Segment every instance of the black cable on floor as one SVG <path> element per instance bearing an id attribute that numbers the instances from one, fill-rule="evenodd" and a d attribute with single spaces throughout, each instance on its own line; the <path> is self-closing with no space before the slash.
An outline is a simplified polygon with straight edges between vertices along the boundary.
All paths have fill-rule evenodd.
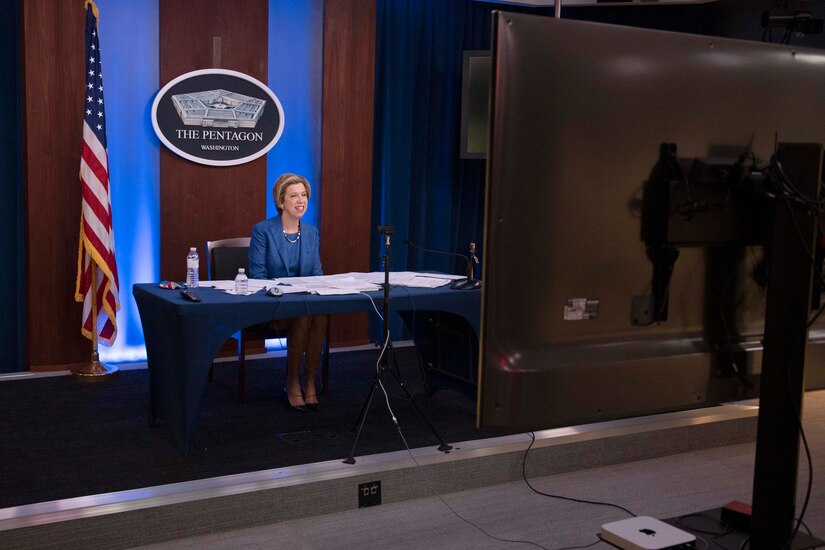
<path id="1" fill-rule="evenodd" d="M 534 488 L 530 483 L 526 475 L 526 464 L 527 456 L 532 447 L 535 442 L 535 436 L 534 432 L 530 432 L 531 442 L 524 454 L 522 462 L 522 472 L 523 478 L 528 487 L 536 493 L 543 496 L 551 498 L 574 502 L 594 505 L 612 507 L 620 510 L 628 514 L 633 517 L 637 517 L 637 515 L 629 510 L 617 504 L 605 502 L 582 499 L 560 495 L 545 493 Z"/>
<path id="2" fill-rule="evenodd" d="M 463 517 L 451 506 L 444 499 L 441 495 L 436 493 L 431 487 L 427 478 L 423 476 L 428 487 L 430 494 L 438 499 L 459 519 L 475 528 L 486 536 L 494 540 L 502 542 L 508 542 L 518 544 L 527 544 L 543 550 L 550 550 L 534 542 L 525 540 L 509 539 L 498 537 L 489 533 L 478 525 L 471 521 Z M 420 470 L 420 465 L 415 458 L 402 432 L 400 427 L 396 422 L 396 426 L 407 451 L 410 457 Z M 576 550 L 593 546 L 594 543 L 586 546 L 562 548 L 556 550 Z M 395 417 L 390 408 L 390 413 Z"/>

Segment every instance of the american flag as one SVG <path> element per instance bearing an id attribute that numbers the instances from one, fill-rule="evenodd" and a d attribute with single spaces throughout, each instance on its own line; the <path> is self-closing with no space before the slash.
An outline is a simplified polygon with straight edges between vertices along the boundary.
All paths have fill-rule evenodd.
<path id="1" fill-rule="evenodd" d="M 82 187 L 82 203 L 77 281 L 75 299 L 83 302 L 82 334 L 93 341 L 97 339 L 106 345 L 112 345 L 117 335 L 116 312 L 120 307 L 118 277 L 115 257 L 109 184 L 108 160 L 99 41 L 97 31 L 98 9 L 92 0 L 85 0 L 86 15 L 85 38 L 86 68 L 86 83 L 83 125 L 83 140 L 80 167 L 80 179 Z M 96 286 L 94 300 L 92 293 L 93 281 Z"/>

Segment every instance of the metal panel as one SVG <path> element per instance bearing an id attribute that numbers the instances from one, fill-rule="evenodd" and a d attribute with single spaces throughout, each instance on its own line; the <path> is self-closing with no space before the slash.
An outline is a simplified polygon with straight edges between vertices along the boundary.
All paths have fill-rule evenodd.
<path id="1" fill-rule="evenodd" d="M 777 135 L 783 141 L 825 143 L 825 55 L 821 51 L 499 12 L 494 36 L 492 105 L 487 194 L 480 402 L 480 424 L 541 428 L 690 407 L 749 394 L 735 379 L 716 377 L 718 356 L 709 352 L 714 343 L 732 341 L 743 366 L 753 361 L 747 355 L 762 335 L 765 292 L 752 274 L 761 262 L 761 247 L 721 251 L 682 249 L 670 285 L 669 321 L 644 327 L 631 324 L 633 297 L 650 294 L 652 268 L 640 235 L 642 188 L 656 162 L 661 142 L 676 143 L 683 157 L 732 157 L 751 151 L 764 163 L 771 157 Z"/>

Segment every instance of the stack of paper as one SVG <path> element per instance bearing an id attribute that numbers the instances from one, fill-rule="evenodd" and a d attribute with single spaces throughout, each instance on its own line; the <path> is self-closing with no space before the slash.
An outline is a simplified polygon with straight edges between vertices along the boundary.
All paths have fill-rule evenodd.
<path id="1" fill-rule="evenodd" d="M 321 295 L 354 294 L 379 291 L 386 275 L 382 272 L 361 273 L 357 272 L 341 274 L 307 277 L 295 277 L 263 280 L 259 279 L 249 279 L 249 295 L 276 286 L 285 294 L 296 293 L 313 293 Z M 462 279 L 462 276 L 436 273 L 396 272 L 389 272 L 390 286 L 403 286 L 415 288 L 436 288 L 447 284 L 453 280 Z M 235 294 L 235 286 L 234 281 L 201 281 L 201 286 L 212 287 L 230 294 Z"/>

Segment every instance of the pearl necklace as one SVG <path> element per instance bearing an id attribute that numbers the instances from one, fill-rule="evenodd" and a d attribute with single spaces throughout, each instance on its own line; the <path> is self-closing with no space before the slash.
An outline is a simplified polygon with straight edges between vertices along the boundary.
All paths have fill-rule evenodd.
<path id="1" fill-rule="evenodd" d="M 284 230 L 283 229 L 283 234 L 288 243 L 294 244 L 297 243 L 300 239 L 301 235 L 300 224 L 300 220 L 298 223 L 298 230 L 296 238 L 294 240 L 290 239 L 286 231 Z"/>

